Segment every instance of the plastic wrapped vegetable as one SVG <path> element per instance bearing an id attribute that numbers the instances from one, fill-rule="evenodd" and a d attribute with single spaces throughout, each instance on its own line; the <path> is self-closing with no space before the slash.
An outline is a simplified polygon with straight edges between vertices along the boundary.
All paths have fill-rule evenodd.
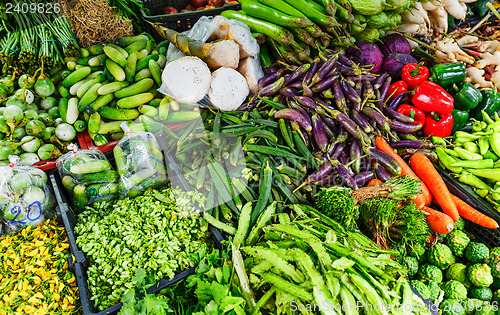
<path id="1" fill-rule="evenodd" d="M 120 199 L 142 195 L 148 188 L 158 188 L 167 184 L 167 172 L 164 163 L 164 158 L 154 134 L 147 132 L 143 132 L 131 133 L 126 125 L 122 125 L 126 133 L 125 137 L 118 142 L 113 151 L 118 173 L 120 174 L 119 189 Z"/>
<path id="2" fill-rule="evenodd" d="M 53 210 L 55 206 L 55 199 L 47 184 L 47 175 L 42 171 L 38 169 L 19 162 L 19 157 L 15 156 L 10 156 L 11 164 L 0 165 L 0 214 L 6 227 L 7 232 L 15 231 L 27 225 L 35 226 L 44 221 Z"/>
<path id="3" fill-rule="evenodd" d="M 83 210 L 85 206 L 94 204 L 96 202 L 115 199 L 118 197 L 118 174 L 102 152 L 95 150 L 77 150 L 73 144 L 73 150 L 60 157 L 56 162 L 57 168 L 62 180 L 62 184 L 73 199 L 73 204 L 76 210 Z"/>

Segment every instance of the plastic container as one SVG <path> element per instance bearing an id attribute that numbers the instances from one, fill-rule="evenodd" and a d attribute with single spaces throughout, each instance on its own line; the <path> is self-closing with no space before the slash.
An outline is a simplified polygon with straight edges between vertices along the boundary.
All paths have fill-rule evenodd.
<path id="1" fill-rule="evenodd" d="M 209 16 L 220 15 L 220 13 L 226 10 L 238 10 L 242 7 L 238 4 L 227 4 L 221 7 L 217 8 L 195 11 L 191 11 L 173 14 L 163 14 L 162 12 L 165 7 L 173 7 L 180 11 L 186 7 L 189 3 L 189 0 L 143 0 L 143 3 L 146 8 L 150 10 L 151 14 L 150 16 L 141 8 L 141 14 L 148 33 L 153 34 L 156 39 L 161 38 L 154 28 L 149 22 L 154 23 L 158 23 L 165 27 L 181 32 L 190 29 L 198 20 L 201 16 Z"/>
<path id="2" fill-rule="evenodd" d="M 69 270 L 74 273 L 78 285 L 83 314 L 86 315 L 102 315 L 115 314 L 120 310 L 123 305 L 121 302 L 106 309 L 100 312 L 94 307 L 94 303 L 90 300 L 91 296 L 87 282 L 87 270 L 89 266 L 89 262 L 86 258 L 84 253 L 80 250 L 76 243 L 76 237 L 73 231 L 77 221 L 77 217 L 69 206 L 69 197 L 61 182 L 58 172 L 50 170 L 47 174 L 55 195 L 58 206 L 56 210 L 58 221 L 64 225 L 68 239 L 71 254 L 68 258 Z M 146 291 L 149 294 L 157 293 L 163 289 L 176 283 L 194 273 L 196 267 L 192 267 L 175 275 L 173 279 L 164 278 L 160 280 Z M 224 249 L 222 242 L 224 240 L 220 232 L 212 226 L 209 226 L 209 230 L 216 247 L 220 250 Z M 108 151 L 105 155 L 112 164 L 114 163 L 112 151 Z M 185 182 L 184 189 L 189 189 L 189 186 Z"/>

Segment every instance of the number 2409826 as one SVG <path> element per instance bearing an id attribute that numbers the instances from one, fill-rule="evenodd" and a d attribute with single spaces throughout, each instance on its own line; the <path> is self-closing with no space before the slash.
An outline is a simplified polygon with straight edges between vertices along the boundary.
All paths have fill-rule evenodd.
<path id="1" fill-rule="evenodd" d="M 32 2 L 26 3 L 28 2 L 18 2 L 14 3 L 6 2 L 6 9 L 5 14 L 25 14 L 29 13 L 50 14 L 54 14 L 52 13 L 58 14 L 62 11 L 59 3 L 52 3 Z"/>

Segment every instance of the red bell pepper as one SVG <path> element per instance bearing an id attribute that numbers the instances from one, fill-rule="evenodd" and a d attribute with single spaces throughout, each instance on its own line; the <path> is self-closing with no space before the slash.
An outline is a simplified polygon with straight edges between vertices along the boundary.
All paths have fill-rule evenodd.
<path id="1" fill-rule="evenodd" d="M 411 100 L 414 106 L 422 110 L 427 113 L 434 112 L 438 113 L 441 116 L 445 116 L 451 113 L 454 108 L 454 102 L 453 97 L 440 86 L 432 82 L 428 81 L 424 81 L 415 89 Z"/>
<path id="2" fill-rule="evenodd" d="M 388 98 L 387 102 L 388 102 L 392 101 L 395 97 L 402 93 L 406 93 L 408 90 L 408 86 L 406 82 L 402 80 L 398 81 L 397 81 L 389 86 L 387 94 Z"/>
<path id="3" fill-rule="evenodd" d="M 406 116 L 412 117 L 414 120 L 413 124 L 419 124 L 424 125 L 426 120 L 426 116 L 424 112 L 420 109 L 413 106 L 407 104 L 403 104 L 397 108 L 397 112 Z"/>
<path id="4" fill-rule="evenodd" d="M 408 85 L 408 90 L 413 90 L 419 85 L 425 81 L 429 78 L 429 69 L 426 67 L 421 65 L 421 63 L 418 64 L 414 63 L 410 63 L 403 66 L 401 74 L 403 79 Z"/>
<path id="5" fill-rule="evenodd" d="M 450 136 L 453 126 L 453 117 L 451 113 L 441 116 L 433 117 L 429 115 L 426 116 L 426 121 L 423 127 L 423 131 L 425 136 L 435 136 L 443 138 Z"/>

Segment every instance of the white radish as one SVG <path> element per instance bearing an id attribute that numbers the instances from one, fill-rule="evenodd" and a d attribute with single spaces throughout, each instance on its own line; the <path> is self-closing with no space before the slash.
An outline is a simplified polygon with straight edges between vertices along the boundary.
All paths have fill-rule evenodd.
<path id="1" fill-rule="evenodd" d="M 248 57 L 242 60 L 241 60 L 238 68 L 238 72 L 244 76 L 247 82 L 249 88 L 252 93 L 255 94 L 258 92 L 258 81 L 265 75 L 261 67 L 258 59 L 252 57 Z"/>
<path id="2" fill-rule="evenodd" d="M 231 39 L 235 41 L 240 47 L 239 54 L 240 52 L 240 59 L 248 57 L 253 57 L 258 54 L 260 49 L 256 39 L 252 35 L 250 29 L 245 25 L 239 24 L 239 21 L 231 20 L 230 23 L 230 27 L 227 39 Z"/>
<path id="3" fill-rule="evenodd" d="M 472 3 L 478 1 L 476 0 L 459 0 L 459 2 L 464 3 Z"/>
<path id="4" fill-rule="evenodd" d="M 423 17 L 420 13 L 416 8 L 412 8 L 412 10 L 405 12 L 402 15 L 402 19 L 405 23 L 409 23 L 420 24 L 420 25 L 425 24 L 425 21 Z"/>
<path id="5" fill-rule="evenodd" d="M 438 9 L 431 11 L 429 11 L 429 17 L 431 22 L 431 26 L 432 26 L 436 33 L 447 33 L 448 29 L 448 14 L 444 7 L 439 7 Z"/>
<path id="6" fill-rule="evenodd" d="M 211 77 L 210 69 L 208 68 L 207 64 L 197 57 L 186 56 L 175 60 L 167 64 L 162 74 L 163 87 L 165 88 L 166 92 L 178 102 L 191 104 L 196 103 L 202 99 L 207 93 L 210 87 Z"/>
<path id="7" fill-rule="evenodd" d="M 224 111 L 233 111 L 238 109 L 243 103 L 249 94 L 249 90 L 246 79 L 236 70 L 229 68 L 221 68 L 212 73 L 212 80 L 208 94 L 210 100 L 214 106 Z"/>
<path id="8" fill-rule="evenodd" d="M 239 63 L 240 57 L 240 46 L 233 40 L 225 40 L 213 43 L 212 46 L 203 60 L 208 64 L 209 68 L 215 70 L 224 67 L 235 69 L 237 68 Z"/>
<path id="9" fill-rule="evenodd" d="M 456 19 L 461 20 L 465 19 L 466 14 L 466 10 L 463 9 L 459 1 L 457 0 L 442 0 L 443 6 L 449 14 L 455 18 Z"/>
<path id="10" fill-rule="evenodd" d="M 424 25 L 412 23 L 406 23 L 398 26 L 397 31 L 407 34 L 413 35 L 418 33 Z"/>
<path id="11" fill-rule="evenodd" d="M 422 4 L 423 9 L 428 10 L 426 11 L 431 11 L 435 10 L 442 5 L 437 6 L 435 5 L 430 1 L 423 3 Z"/>

